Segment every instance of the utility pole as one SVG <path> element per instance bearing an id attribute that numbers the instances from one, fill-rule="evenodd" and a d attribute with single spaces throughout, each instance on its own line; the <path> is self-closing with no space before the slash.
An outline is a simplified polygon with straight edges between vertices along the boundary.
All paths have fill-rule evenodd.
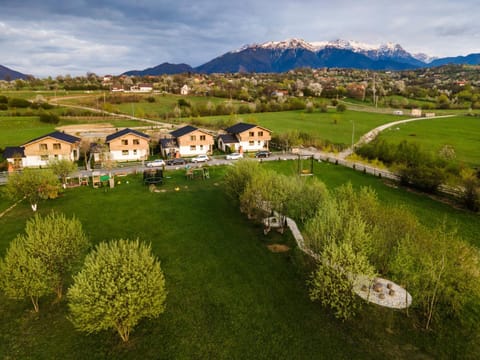
<path id="1" fill-rule="evenodd" d="M 354 149 L 354 133 L 355 131 L 354 120 L 352 120 L 352 144 L 351 148 L 352 146 L 352 152 Z"/>
<path id="2" fill-rule="evenodd" d="M 376 82 L 375 75 L 376 75 L 374 71 L 373 76 L 373 83 L 372 87 L 373 99 L 374 104 L 377 109 L 378 101 L 377 103 L 376 90 Z"/>

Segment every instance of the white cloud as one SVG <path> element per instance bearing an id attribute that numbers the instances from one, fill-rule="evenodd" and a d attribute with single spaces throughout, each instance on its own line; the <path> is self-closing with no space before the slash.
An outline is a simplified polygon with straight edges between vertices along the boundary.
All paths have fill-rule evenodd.
<path id="1" fill-rule="evenodd" d="M 84 74 L 88 71 L 116 73 L 153 66 L 165 62 L 183 62 L 196 66 L 224 53 L 246 44 L 297 37 L 310 41 L 331 40 L 341 38 L 368 43 L 397 42 L 410 52 L 426 52 L 431 55 L 450 56 L 479 52 L 480 23 L 476 19 L 477 0 L 436 0 L 391 2 L 338 0 L 334 2 L 317 0 L 245 0 L 241 2 L 231 2 L 220 0 L 178 0 L 174 2 L 163 0 L 73 0 L 61 2 L 54 0 L 3 0 L 0 15 L 0 63 L 16 70 L 41 76 L 61 74 Z"/>

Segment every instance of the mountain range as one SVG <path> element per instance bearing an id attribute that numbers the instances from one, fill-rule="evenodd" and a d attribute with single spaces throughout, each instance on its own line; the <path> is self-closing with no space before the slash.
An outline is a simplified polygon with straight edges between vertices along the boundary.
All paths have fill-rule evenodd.
<path id="1" fill-rule="evenodd" d="M 290 39 L 278 42 L 272 41 L 260 44 L 247 45 L 239 49 L 228 52 L 206 63 L 195 68 L 185 64 L 173 64 L 165 63 L 149 69 L 128 71 L 123 74 L 142 76 L 191 72 L 202 73 L 271 72 L 283 72 L 301 67 L 320 68 L 324 67 L 347 68 L 370 70 L 404 70 L 453 64 L 468 64 L 473 65 L 480 64 L 480 54 L 472 54 L 465 56 L 442 58 L 433 58 L 425 54 L 412 54 L 403 49 L 401 45 L 389 43 L 376 46 L 353 41 L 338 40 L 329 42 L 309 42 L 299 39 Z"/>
<path id="2" fill-rule="evenodd" d="M 296 38 L 283 41 L 272 41 L 259 44 L 246 45 L 239 49 L 228 52 L 197 67 L 192 67 L 187 64 L 177 64 L 165 63 L 142 70 L 133 70 L 125 72 L 121 75 L 139 76 L 188 73 L 234 73 L 241 72 L 252 73 L 285 72 L 299 67 L 320 68 L 326 67 L 333 68 L 350 68 L 368 70 L 405 70 L 440 66 L 448 64 L 464 64 L 475 65 L 480 64 L 480 54 L 471 54 L 463 56 L 440 58 L 433 58 L 424 53 L 412 54 L 403 49 L 401 45 L 392 43 L 377 45 L 371 45 L 354 41 L 337 40 L 333 41 L 309 42 Z M 29 76 L 0 65 L 0 80 L 7 80 L 24 79 Z"/>
<path id="3" fill-rule="evenodd" d="M 7 67 L 0 65 L 0 80 L 8 80 L 25 79 L 29 76 L 27 75 L 22 73 L 11 69 Z"/>

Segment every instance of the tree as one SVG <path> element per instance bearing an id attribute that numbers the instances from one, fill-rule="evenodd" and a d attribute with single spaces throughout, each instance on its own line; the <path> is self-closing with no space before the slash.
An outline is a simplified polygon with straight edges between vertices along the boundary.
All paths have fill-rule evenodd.
<path id="1" fill-rule="evenodd" d="M 0 286 L 8 297 L 14 299 L 19 299 L 30 298 L 34 308 L 35 312 L 39 312 L 39 297 L 46 295 L 50 292 L 48 273 L 39 258 L 32 255 L 28 249 L 28 245 L 23 237 L 19 236 L 11 242 L 4 259 L 0 261 Z"/>
<path id="2" fill-rule="evenodd" d="M 474 169 L 466 168 L 461 170 L 460 174 L 461 182 L 462 196 L 465 206 L 469 209 L 473 211 L 480 211 L 480 179 L 476 176 Z"/>
<path id="3" fill-rule="evenodd" d="M 151 252 L 151 247 L 141 243 L 138 239 L 134 241 L 123 240 L 113 241 L 109 243 L 100 243 L 93 252 L 87 255 L 83 269 L 74 278 L 74 283 L 68 290 L 69 307 L 71 312 L 70 319 L 77 329 L 89 333 L 110 329 L 116 330 L 124 342 L 128 341 L 131 332 L 142 318 L 155 318 L 164 312 L 166 295 L 165 280 L 159 262 Z"/>
<path id="4" fill-rule="evenodd" d="M 374 278 L 375 274 L 374 270 L 363 253 L 356 251 L 348 240 L 338 244 L 334 243 L 330 243 L 323 248 L 318 266 L 312 275 L 309 293 L 311 301 L 319 300 L 323 306 L 331 308 L 337 318 L 344 320 L 348 319 L 354 316 L 361 306 L 361 301 L 354 292 L 353 287 L 359 277 L 366 277 L 370 279 Z"/>
<path id="5" fill-rule="evenodd" d="M 407 236 L 399 245 L 395 259 L 392 263 L 392 273 L 407 285 L 415 301 L 413 306 L 419 308 L 424 325 L 427 330 L 436 322 L 440 328 L 441 320 L 454 317 L 458 319 L 467 320 L 462 314 L 469 303 L 478 303 L 480 296 L 480 259 L 478 250 L 457 237 L 454 231 L 449 230 L 444 223 L 434 231 L 424 229 L 418 236 Z"/>
<path id="6" fill-rule="evenodd" d="M 43 199 L 53 199 L 57 197 L 61 188 L 57 176 L 49 169 L 40 170 L 32 169 L 25 169 L 20 173 L 13 173 L 9 178 L 5 189 L 7 196 L 14 200 L 19 200 L 26 198 L 29 202 L 34 213 L 37 209 L 38 202 Z"/>
<path id="7" fill-rule="evenodd" d="M 224 177 L 224 184 L 226 193 L 234 200 L 239 200 L 251 178 L 258 172 L 263 172 L 263 170 L 257 162 L 247 161 L 238 161 L 236 164 L 228 169 Z"/>
<path id="8" fill-rule="evenodd" d="M 56 159 L 54 160 L 49 162 L 48 165 L 56 176 L 60 178 L 61 178 L 62 184 L 65 185 L 66 183 L 66 178 L 75 171 L 77 170 L 77 167 L 74 162 L 71 161 L 67 159 Z"/>
<path id="9" fill-rule="evenodd" d="M 66 280 L 72 272 L 79 264 L 89 246 L 89 242 L 83 231 L 80 221 L 75 218 L 69 219 L 63 214 L 51 213 L 44 217 L 38 215 L 27 221 L 25 235 L 19 235 L 26 243 L 32 257 L 38 258 L 42 265 L 49 275 L 49 282 L 50 288 L 57 294 L 57 299 L 61 299 L 63 295 L 63 287 Z"/>

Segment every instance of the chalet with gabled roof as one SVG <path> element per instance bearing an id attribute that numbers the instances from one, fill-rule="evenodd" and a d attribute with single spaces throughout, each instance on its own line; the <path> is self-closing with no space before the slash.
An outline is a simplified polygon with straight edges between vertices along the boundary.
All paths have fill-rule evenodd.
<path id="1" fill-rule="evenodd" d="M 232 152 L 244 152 L 264 150 L 268 150 L 269 146 L 269 142 L 271 139 L 271 131 L 268 129 L 257 125 L 245 123 L 238 123 L 226 129 L 225 130 L 225 134 L 218 135 L 218 146 L 223 152 L 229 150 Z"/>
<path id="2" fill-rule="evenodd" d="M 214 139 L 212 135 L 205 131 L 190 125 L 188 125 L 170 132 L 170 138 L 161 139 L 160 144 L 162 154 L 166 157 L 193 156 L 203 154 L 211 154 L 213 150 Z"/>
<path id="3" fill-rule="evenodd" d="M 80 153 L 79 149 L 81 138 L 58 131 L 56 131 L 34 139 L 18 147 L 8 147 L 5 149 L 4 156 L 8 161 L 10 170 L 31 167 L 38 167 L 47 166 L 48 162 L 56 159 L 60 160 L 65 159 L 72 161 L 78 161 Z"/>
<path id="4" fill-rule="evenodd" d="M 149 146 L 150 136 L 141 132 L 127 128 L 106 136 L 106 143 L 108 146 L 111 160 L 118 161 L 133 161 L 146 160 L 149 155 Z"/>

